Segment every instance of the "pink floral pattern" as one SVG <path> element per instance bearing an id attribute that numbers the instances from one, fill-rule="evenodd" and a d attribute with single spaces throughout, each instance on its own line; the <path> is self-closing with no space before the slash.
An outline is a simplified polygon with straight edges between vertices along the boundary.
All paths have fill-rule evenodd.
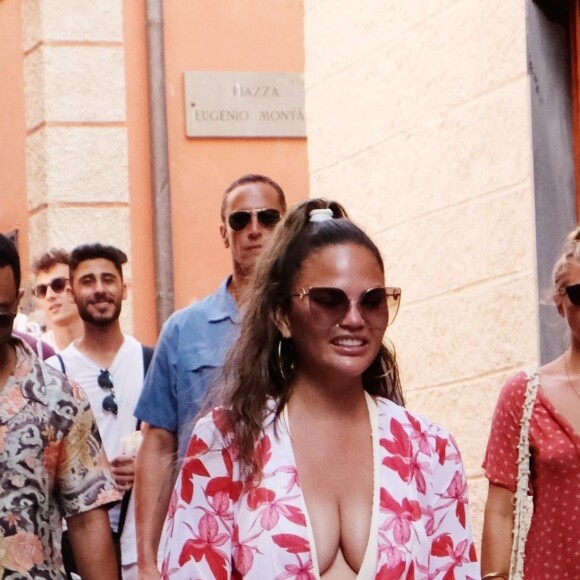
<path id="1" fill-rule="evenodd" d="M 240 482 L 234 444 L 226 444 L 228 429 L 222 409 L 215 410 L 197 423 L 172 499 L 168 519 L 168 535 L 162 568 L 163 579 L 237 579 L 314 580 L 320 577 L 314 568 L 304 500 L 288 433 L 283 422 L 279 423 L 275 434 L 273 413 L 264 422 L 264 434 L 256 449 L 264 474 L 259 487 L 247 488 Z M 386 400 L 379 398 L 380 488 L 378 562 L 375 578 L 380 580 L 403 579 L 480 579 L 468 516 L 466 480 L 459 453 L 451 436 L 442 429 Z"/>

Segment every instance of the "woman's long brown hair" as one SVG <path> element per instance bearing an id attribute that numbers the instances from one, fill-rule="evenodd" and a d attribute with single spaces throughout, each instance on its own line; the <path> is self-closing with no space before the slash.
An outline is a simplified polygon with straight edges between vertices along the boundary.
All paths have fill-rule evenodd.
<path id="1" fill-rule="evenodd" d="M 377 247 L 367 235 L 351 221 L 340 204 L 322 199 L 312 199 L 292 207 L 273 235 L 267 248 L 262 252 L 244 300 L 245 310 L 240 337 L 226 358 L 223 380 L 213 388 L 210 398 L 212 404 L 223 405 L 227 410 L 243 478 L 258 482 L 261 468 L 254 455 L 255 445 L 263 433 L 263 420 L 270 411 L 269 400 L 274 403 L 276 420 L 288 401 L 293 388 L 291 349 L 283 348 L 281 359 L 277 349 L 282 336 L 276 323 L 276 313 L 289 307 L 289 299 L 295 279 L 304 261 L 311 253 L 331 245 L 351 243 L 360 244 L 373 254 L 384 272 L 383 260 Z M 394 348 L 383 343 L 377 355 L 362 377 L 364 389 L 371 395 L 384 397 L 402 405 L 404 402 Z M 320 222 L 310 222 L 310 210 L 328 208 L 333 211 L 333 219 Z"/>

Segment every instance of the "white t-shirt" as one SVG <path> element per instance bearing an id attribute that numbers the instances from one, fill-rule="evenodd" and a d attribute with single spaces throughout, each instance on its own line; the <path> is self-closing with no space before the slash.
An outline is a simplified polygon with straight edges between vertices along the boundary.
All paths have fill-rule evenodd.
<path id="1" fill-rule="evenodd" d="M 101 388 L 98 383 L 98 377 L 103 368 L 78 350 L 73 342 L 60 353 L 64 363 L 66 375 L 80 385 L 87 394 L 103 443 L 107 457 L 110 461 L 123 454 L 123 439 L 131 434 L 136 429 L 136 420 L 133 414 L 143 386 L 144 373 L 142 345 L 133 337 L 125 335 L 124 341 L 116 355 L 112 364 L 108 369 L 114 387 L 118 408 L 118 415 L 104 411 L 102 404 L 104 398 L 110 394 L 110 390 Z M 121 540 L 122 563 L 125 565 L 137 562 L 134 502 L 134 494 L 132 494 L 128 509 Z M 108 511 L 112 529 L 117 531 L 120 513 L 120 504 Z M 51 357 L 47 362 L 58 370 L 62 370 L 58 357 Z"/>
<path id="2" fill-rule="evenodd" d="M 53 330 L 49 330 L 45 332 L 40 336 L 41 340 L 52 347 L 55 352 L 60 352 L 60 350 L 57 345 L 55 339 Z"/>

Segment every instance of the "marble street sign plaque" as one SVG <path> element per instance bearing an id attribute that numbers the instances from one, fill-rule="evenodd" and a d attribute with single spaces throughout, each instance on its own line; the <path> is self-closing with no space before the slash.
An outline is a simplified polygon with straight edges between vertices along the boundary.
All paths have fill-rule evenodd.
<path id="1" fill-rule="evenodd" d="M 304 108 L 304 90 L 303 75 L 299 73 L 249 72 L 195 72 L 187 71 L 184 76 L 185 87 L 186 133 L 187 137 L 296 137 L 301 138 L 306 136 Z"/>

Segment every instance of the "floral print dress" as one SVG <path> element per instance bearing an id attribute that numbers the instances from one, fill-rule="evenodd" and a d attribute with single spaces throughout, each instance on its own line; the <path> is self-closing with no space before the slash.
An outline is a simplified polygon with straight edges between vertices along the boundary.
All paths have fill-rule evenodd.
<path id="1" fill-rule="evenodd" d="M 196 425 L 171 501 L 167 523 L 167 538 L 162 567 L 162 578 L 189 579 L 315 580 L 319 578 L 305 501 L 301 489 L 287 424 L 283 418 L 275 422 L 273 409 L 264 421 L 264 434 L 256 446 L 256 454 L 264 476 L 258 486 L 248 487 L 240 480 L 234 445 L 224 411 L 217 407 Z M 445 430 L 387 400 L 378 398 L 375 408 L 378 418 L 378 451 L 375 455 L 375 474 L 378 473 L 378 512 L 375 569 L 364 577 L 381 580 L 400 579 L 480 579 L 469 523 L 466 480 L 459 452 L 452 438 Z"/>

